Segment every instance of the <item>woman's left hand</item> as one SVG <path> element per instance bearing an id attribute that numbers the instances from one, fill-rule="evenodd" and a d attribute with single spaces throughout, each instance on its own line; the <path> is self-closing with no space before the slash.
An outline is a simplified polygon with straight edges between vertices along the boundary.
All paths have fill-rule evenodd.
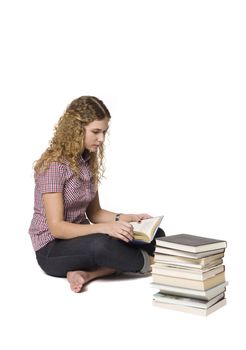
<path id="1" fill-rule="evenodd" d="M 145 213 L 140 213 L 142 214 L 123 214 L 121 215 L 121 219 L 122 221 L 133 222 L 140 222 L 142 220 L 147 219 L 153 217 L 151 216 L 150 215 Z"/>

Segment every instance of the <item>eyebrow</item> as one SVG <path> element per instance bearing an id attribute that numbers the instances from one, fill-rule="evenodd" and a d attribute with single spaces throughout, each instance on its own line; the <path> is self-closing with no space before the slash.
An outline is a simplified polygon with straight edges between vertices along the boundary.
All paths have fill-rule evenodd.
<path id="1" fill-rule="evenodd" d="M 106 131 L 110 128 L 106 128 L 105 130 L 98 128 L 94 128 L 96 129 L 92 129 L 92 131 Z"/>

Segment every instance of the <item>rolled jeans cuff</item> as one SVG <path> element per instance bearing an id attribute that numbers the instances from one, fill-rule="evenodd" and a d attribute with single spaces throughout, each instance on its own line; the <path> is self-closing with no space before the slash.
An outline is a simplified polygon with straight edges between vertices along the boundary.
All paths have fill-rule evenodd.
<path id="1" fill-rule="evenodd" d="M 141 250 L 142 256 L 143 254 L 144 262 L 142 269 L 139 272 L 143 274 L 145 274 L 151 272 L 150 262 L 150 258 L 148 254 L 145 250 Z"/>

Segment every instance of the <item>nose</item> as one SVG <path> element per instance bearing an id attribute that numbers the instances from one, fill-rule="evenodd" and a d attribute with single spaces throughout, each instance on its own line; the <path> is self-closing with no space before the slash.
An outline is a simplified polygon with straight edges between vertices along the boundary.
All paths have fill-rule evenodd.
<path id="1" fill-rule="evenodd" d="M 102 133 L 98 134 L 98 137 L 97 138 L 99 142 L 103 143 L 105 138 L 105 135 Z"/>

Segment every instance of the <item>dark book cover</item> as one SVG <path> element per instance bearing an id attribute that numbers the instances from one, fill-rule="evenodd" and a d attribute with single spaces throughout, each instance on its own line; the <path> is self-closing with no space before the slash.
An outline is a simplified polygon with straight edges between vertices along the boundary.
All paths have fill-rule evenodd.
<path id="1" fill-rule="evenodd" d="M 159 241 L 168 242 L 181 245 L 184 245 L 196 247 L 209 244 L 220 243 L 227 243 L 223 240 L 221 240 L 210 238 L 193 235 L 187 234 L 178 234 L 176 235 L 169 236 L 158 238 L 156 239 Z"/>
<path id="2" fill-rule="evenodd" d="M 223 240 L 216 239 L 187 234 L 179 234 L 165 237 L 157 238 L 156 242 L 158 246 L 179 250 L 183 250 L 189 252 L 197 253 L 214 250 L 222 248 L 226 248 L 227 242 Z"/>

